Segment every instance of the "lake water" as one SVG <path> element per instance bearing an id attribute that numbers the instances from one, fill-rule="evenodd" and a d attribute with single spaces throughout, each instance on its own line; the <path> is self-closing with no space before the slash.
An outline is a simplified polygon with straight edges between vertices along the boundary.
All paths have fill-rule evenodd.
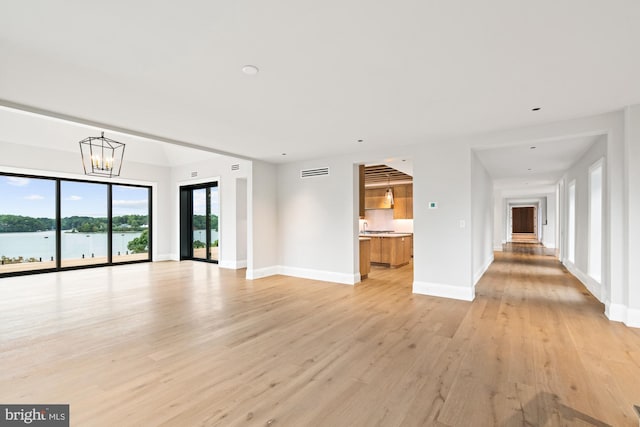
<path id="1" fill-rule="evenodd" d="M 21 256 L 25 259 L 32 258 L 46 260 L 55 259 L 55 231 L 44 231 L 42 232 L 5 233 L 0 233 L 0 257 L 16 258 Z M 61 232 L 62 244 L 62 259 L 81 259 L 83 255 L 87 258 L 92 256 L 99 257 L 107 255 L 107 233 L 71 233 Z M 128 243 L 135 238 L 140 236 L 141 232 L 115 232 L 113 239 L 113 253 L 126 253 Z M 194 230 L 194 240 L 205 242 L 206 237 L 205 230 Z M 211 235 L 212 242 L 218 239 L 218 233 L 212 229 Z"/>
<path id="2" fill-rule="evenodd" d="M 45 231 L 41 232 L 0 233 L 0 256 L 15 258 L 22 256 L 26 259 L 31 258 L 49 260 L 55 256 L 55 231 Z M 75 259 L 93 256 L 98 257 L 107 255 L 107 233 L 68 233 L 62 232 L 61 236 L 62 242 L 62 259 Z M 140 236 L 141 232 L 133 232 L 129 233 L 115 232 L 113 239 L 113 249 L 116 254 L 119 250 L 123 255 L 127 250 L 127 244 L 135 238 Z"/>

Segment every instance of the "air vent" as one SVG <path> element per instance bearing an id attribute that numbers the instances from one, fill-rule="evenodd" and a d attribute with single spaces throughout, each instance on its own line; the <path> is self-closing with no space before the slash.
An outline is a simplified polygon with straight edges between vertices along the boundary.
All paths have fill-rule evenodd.
<path id="1" fill-rule="evenodd" d="M 329 167 L 319 168 L 300 170 L 300 177 L 303 178 L 307 178 L 330 175 L 329 174 L 329 170 Z"/>
<path id="2" fill-rule="evenodd" d="M 240 165 L 239 164 L 235 164 L 231 165 L 231 171 L 236 171 L 240 169 Z"/>
<path id="3" fill-rule="evenodd" d="M 191 177 L 196 177 L 198 176 L 198 172 L 196 171 L 192 171 L 191 173 Z"/>

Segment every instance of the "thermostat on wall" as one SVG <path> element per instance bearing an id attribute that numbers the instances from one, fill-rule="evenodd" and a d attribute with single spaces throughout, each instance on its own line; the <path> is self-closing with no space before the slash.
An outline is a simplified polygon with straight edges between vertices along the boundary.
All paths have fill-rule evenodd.
<path id="1" fill-rule="evenodd" d="M 429 206 L 428 204 L 429 209 L 437 209 L 438 205 L 437 207 L 437 202 L 429 202 Z"/>

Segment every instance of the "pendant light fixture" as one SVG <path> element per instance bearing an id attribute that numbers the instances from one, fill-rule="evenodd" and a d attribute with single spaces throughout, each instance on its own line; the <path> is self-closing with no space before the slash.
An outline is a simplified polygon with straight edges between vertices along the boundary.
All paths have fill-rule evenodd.
<path id="1" fill-rule="evenodd" d="M 86 175 L 90 175 L 108 177 L 119 176 L 121 170 L 125 146 L 124 144 L 105 137 L 103 131 L 100 137 L 88 137 L 79 142 L 84 171 Z"/>
<path id="2" fill-rule="evenodd" d="M 392 207 L 394 204 L 394 200 L 393 193 L 392 189 L 390 185 L 390 176 L 391 175 L 387 174 L 388 182 L 388 186 L 386 190 L 385 197 L 386 201 L 388 202 L 390 207 Z"/>

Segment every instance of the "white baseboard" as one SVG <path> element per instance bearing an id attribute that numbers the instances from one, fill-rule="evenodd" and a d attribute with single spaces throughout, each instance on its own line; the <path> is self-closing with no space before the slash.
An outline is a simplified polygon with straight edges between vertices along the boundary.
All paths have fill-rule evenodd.
<path id="1" fill-rule="evenodd" d="M 626 326 L 636 328 L 640 328 L 640 309 L 628 308 L 627 306 L 620 304 L 613 304 L 608 301 L 605 304 L 605 314 L 608 319 L 612 321 L 616 321 L 623 322 Z"/>
<path id="2" fill-rule="evenodd" d="M 569 272 L 577 278 L 589 291 L 592 295 L 596 297 L 599 301 L 604 303 L 603 299 L 603 292 L 601 284 L 596 281 L 592 278 L 583 272 L 572 263 L 566 260 L 563 263 Z"/>
<path id="3" fill-rule="evenodd" d="M 487 261 L 474 275 L 474 288 L 483 275 L 488 269 L 495 259 L 492 253 L 490 257 Z"/>
<path id="4" fill-rule="evenodd" d="M 360 281 L 360 273 L 352 274 L 342 273 L 320 270 L 283 266 L 279 266 L 279 274 L 295 277 L 316 280 L 337 283 L 352 285 Z"/>
<path id="5" fill-rule="evenodd" d="M 154 262 L 157 261 L 177 261 L 178 259 L 178 257 L 173 254 L 159 254 L 154 257 Z"/>
<path id="6" fill-rule="evenodd" d="M 635 328 L 640 328 L 640 309 L 628 308 L 627 311 L 627 318 L 625 322 L 624 322 L 627 326 Z"/>
<path id="7" fill-rule="evenodd" d="M 257 269 L 247 269 L 246 274 L 246 280 L 252 280 L 262 278 L 279 274 L 278 266 L 270 266 L 266 267 Z"/>
<path id="8" fill-rule="evenodd" d="M 413 293 L 446 298 L 468 301 L 473 301 L 475 297 L 475 290 L 471 287 L 465 287 L 434 283 L 413 281 Z"/>
<path id="9" fill-rule="evenodd" d="M 220 260 L 219 263 L 219 267 L 223 268 L 232 269 L 239 269 L 246 268 L 247 266 L 247 261 L 245 260 L 234 260 L 226 261 Z"/>

